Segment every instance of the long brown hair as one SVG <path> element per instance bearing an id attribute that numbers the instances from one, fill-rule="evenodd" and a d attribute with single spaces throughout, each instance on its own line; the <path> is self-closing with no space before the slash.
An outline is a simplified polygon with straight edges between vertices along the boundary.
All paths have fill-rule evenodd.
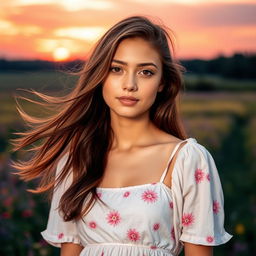
<path id="1" fill-rule="evenodd" d="M 62 196 L 60 202 L 60 209 L 63 213 L 65 221 L 81 218 L 90 209 L 96 198 L 96 188 L 102 178 L 107 161 L 108 153 L 111 147 L 113 139 L 113 133 L 111 129 L 109 109 L 102 97 L 102 85 L 109 72 L 111 61 L 120 42 L 126 38 L 135 37 L 140 37 L 152 44 L 159 53 L 162 61 L 164 86 L 162 91 L 158 93 L 155 101 L 150 110 L 150 119 L 160 129 L 181 139 L 186 138 L 177 109 L 177 104 L 179 93 L 182 88 L 181 70 L 171 53 L 170 49 L 173 49 L 173 41 L 167 30 L 162 26 L 155 24 L 145 17 L 133 16 L 121 21 L 108 30 L 96 44 L 93 51 L 81 70 L 77 74 L 79 78 L 73 90 L 64 96 L 60 97 L 54 97 L 33 91 L 31 92 L 42 100 L 33 102 L 57 111 L 52 116 L 42 119 L 31 117 L 19 108 L 20 114 L 31 127 L 27 131 L 19 133 L 20 137 L 14 141 L 14 151 L 33 145 L 29 150 L 33 152 L 32 157 L 26 161 L 18 161 L 13 164 L 22 179 L 27 181 L 40 177 L 40 183 L 37 189 L 31 192 L 38 193 L 52 189 L 60 184 L 72 170 L 73 178 L 72 183 Z M 68 158 L 57 180 L 55 176 L 56 164 L 67 152 Z M 84 206 L 85 198 L 91 195 L 89 199 Z"/>

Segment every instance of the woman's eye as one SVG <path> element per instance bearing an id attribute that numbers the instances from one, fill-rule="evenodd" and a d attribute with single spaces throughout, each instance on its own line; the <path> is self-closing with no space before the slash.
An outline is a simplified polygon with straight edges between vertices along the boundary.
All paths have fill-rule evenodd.
<path id="1" fill-rule="evenodd" d="M 150 76 L 154 75 L 154 72 L 149 70 L 142 70 L 141 73 L 146 76 Z"/>
<path id="2" fill-rule="evenodd" d="M 121 70 L 121 68 L 119 67 L 111 67 L 110 70 L 111 72 L 116 73 L 120 72 Z"/>

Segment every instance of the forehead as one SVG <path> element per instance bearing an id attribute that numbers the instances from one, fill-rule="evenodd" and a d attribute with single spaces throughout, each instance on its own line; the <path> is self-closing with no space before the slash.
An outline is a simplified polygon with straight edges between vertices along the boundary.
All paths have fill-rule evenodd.
<path id="1" fill-rule="evenodd" d="M 160 56 L 158 52 L 152 45 L 152 44 L 145 40 L 141 38 L 132 38 L 124 39 L 118 46 L 114 56 L 114 59 L 116 59 L 124 61 L 128 63 L 135 63 L 148 62 L 152 61 L 159 65 L 161 64 L 161 60 Z"/>

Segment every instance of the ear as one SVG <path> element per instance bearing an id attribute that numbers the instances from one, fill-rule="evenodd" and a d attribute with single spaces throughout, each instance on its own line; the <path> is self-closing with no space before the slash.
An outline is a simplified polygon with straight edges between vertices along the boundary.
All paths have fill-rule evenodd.
<path id="1" fill-rule="evenodd" d="M 162 84 L 160 84 L 158 88 L 158 92 L 161 92 L 163 90 L 164 86 L 163 82 Z"/>

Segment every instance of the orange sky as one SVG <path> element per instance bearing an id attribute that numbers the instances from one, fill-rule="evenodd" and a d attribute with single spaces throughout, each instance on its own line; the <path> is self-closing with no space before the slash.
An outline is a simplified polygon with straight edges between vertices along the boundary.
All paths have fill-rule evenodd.
<path id="1" fill-rule="evenodd" d="M 0 58 L 13 59 L 44 59 L 51 60 L 58 57 L 85 58 L 88 51 L 96 40 L 109 28 L 118 21 L 130 15 L 145 15 L 160 19 L 175 32 L 177 56 L 181 58 L 211 58 L 220 54 L 229 55 L 235 52 L 256 52 L 256 0 L 158 0 L 42 0 L 2 0 L 0 4 Z"/>

